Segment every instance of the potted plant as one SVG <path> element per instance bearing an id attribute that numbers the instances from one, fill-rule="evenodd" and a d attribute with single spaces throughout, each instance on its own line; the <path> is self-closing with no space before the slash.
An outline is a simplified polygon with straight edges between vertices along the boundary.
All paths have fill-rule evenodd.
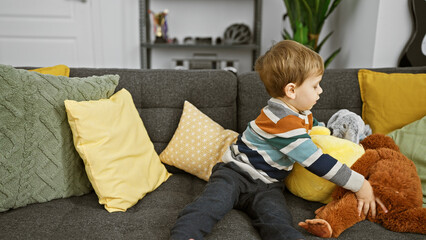
<path id="1" fill-rule="evenodd" d="M 283 17 L 283 21 L 289 19 L 293 35 L 284 28 L 282 34 L 284 39 L 289 40 L 293 40 L 303 44 L 309 47 L 318 53 L 319 53 L 323 45 L 329 38 L 333 32 L 328 33 L 322 40 L 321 42 L 318 42 L 321 31 L 325 21 L 339 4 L 342 0 L 283 0 L 287 10 L 287 12 Z M 325 68 L 333 60 L 342 48 L 338 48 L 324 62 Z"/>

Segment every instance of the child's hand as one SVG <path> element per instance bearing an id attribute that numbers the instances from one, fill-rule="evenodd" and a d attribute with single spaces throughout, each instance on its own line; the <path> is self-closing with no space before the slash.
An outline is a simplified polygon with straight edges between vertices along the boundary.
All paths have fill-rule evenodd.
<path id="1" fill-rule="evenodd" d="M 370 184 L 367 180 L 365 180 L 360 190 L 357 192 L 355 194 L 357 198 L 358 202 L 358 213 L 360 217 L 362 210 L 365 216 L 367 216 L 369 210 L 371 210 L 372 216 L 374 219 L 376 215 L 376 202 L 378 203 L 385 213 L 389 212 L 380 199 L 375 197 L 373 191 L 373 190 Z"/>

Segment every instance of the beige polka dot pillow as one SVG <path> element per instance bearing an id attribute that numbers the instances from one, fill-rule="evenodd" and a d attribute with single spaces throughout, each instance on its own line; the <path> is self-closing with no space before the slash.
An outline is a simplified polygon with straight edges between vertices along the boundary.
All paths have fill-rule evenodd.
<path id="1" fill-rule="evenodd" d="M 212 169 L 216 163 L 221 161 L 222 156 L 231 143 L 237 140 L 238 134 L 234 131 L 225 129 L 204 114 L 193 105 L 185 100 L 183 112 L 177 130 L 166 148 L 160 155 L 160 160 L 164 163 L 174 166 L 207 181 L 211 174 Z"/>

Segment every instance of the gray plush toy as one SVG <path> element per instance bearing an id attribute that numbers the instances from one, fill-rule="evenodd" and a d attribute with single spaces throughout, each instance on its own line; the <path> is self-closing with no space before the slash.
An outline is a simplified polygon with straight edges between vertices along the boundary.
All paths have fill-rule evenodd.
<path id="1" fill-rule="evenodd" d="M 358 144 L 363 139 L 372 133 L 370 126 L 365 124 L 361 117 L 354 113 L 346 109 L 342 109 L 332 115 L 327 124 L 327 128 L 331 130 L 333 136 L 349 140 Z"/>

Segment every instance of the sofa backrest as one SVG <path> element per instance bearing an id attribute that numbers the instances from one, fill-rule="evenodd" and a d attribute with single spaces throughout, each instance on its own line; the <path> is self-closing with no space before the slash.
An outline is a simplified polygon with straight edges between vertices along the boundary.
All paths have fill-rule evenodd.
<path id="1" fill-rule="evenodd" d="M 347 109 L 361 116 L 362 110 L 362 103 L 360 95 L 360 90 L 358 80 L 358 73 L 359 69 L 327 69 L 324 74 L 321 84 L 323 91 L 317 104 L 313 107 L 312 111 L 315 118 L 319 121 L 327 123 L 328 119 L 336 112 L 341 109 Z M 244 131 L 247 126 L 248 122 L 256 118 L 260 112 L 261 108 L 265 106 L 269 97 L 257 73 L 255 72 L 250 72 L 239 75 L 238 80 L 238 132 Z M 426 67 L 413 67 L 411 68 L 388 68 L 372 69 L 370 70 L 387 73 L 426 73 Z"/>
<path id="2" fill-rule="evenodd" d="M 120 75 L 120 82 L 115 91 L 125 88 L 131 93 L 136 106 L 157 152 L 161 153 L 171 139 L 178 125 L 182 111 L 183 105 L 185 100 L 189 101 L 212 119 L 225 128 L 235 130 L 237 129 L 237 108 L 236 104 L 237 90 L 237 78 L 233 73 L 221 70 L 195 70 L 191 71 L 181 70 L 152 70 L 130 69 L 103 69 L 81 68 L 73 68 L 70 72 L 70 77 L 83 77 L 95 75 L 116 74 Z"/>
<path id="3" fill-rule="evenodd" d="M 164 70 L 118 69 L 71 68 L 70 77 L 85 77 L 94 75 L 115 74 L 120 75 L 120 83 L 115 91 L 125 88 L 131 92 L 133 99 L 157 151 L 159 153 L 165 148 L 172 137 L 178 125 L 185 100 L 189 101 L 215 121 L 225 128 L 243 132 L 247 126 L 248 122 L 255 119 L 270 98 L 256 72 L 248 72 L 235 76 L 233 73 L 221 70 Z M 331 116 L 340 109 L 347 109 L 361 116 L 362 104 L 357 76 L 359 69 L 326 69 L 321 86 L 324 91 L 320 99 L 312 110 L 314 117 L 318 120 L 326 123 Z M 415 67 L 411 68 L 384 68 L 371 70 L 388 73 L 398 72 L 403 73 L 426 73 L 426 67 Z"/>

